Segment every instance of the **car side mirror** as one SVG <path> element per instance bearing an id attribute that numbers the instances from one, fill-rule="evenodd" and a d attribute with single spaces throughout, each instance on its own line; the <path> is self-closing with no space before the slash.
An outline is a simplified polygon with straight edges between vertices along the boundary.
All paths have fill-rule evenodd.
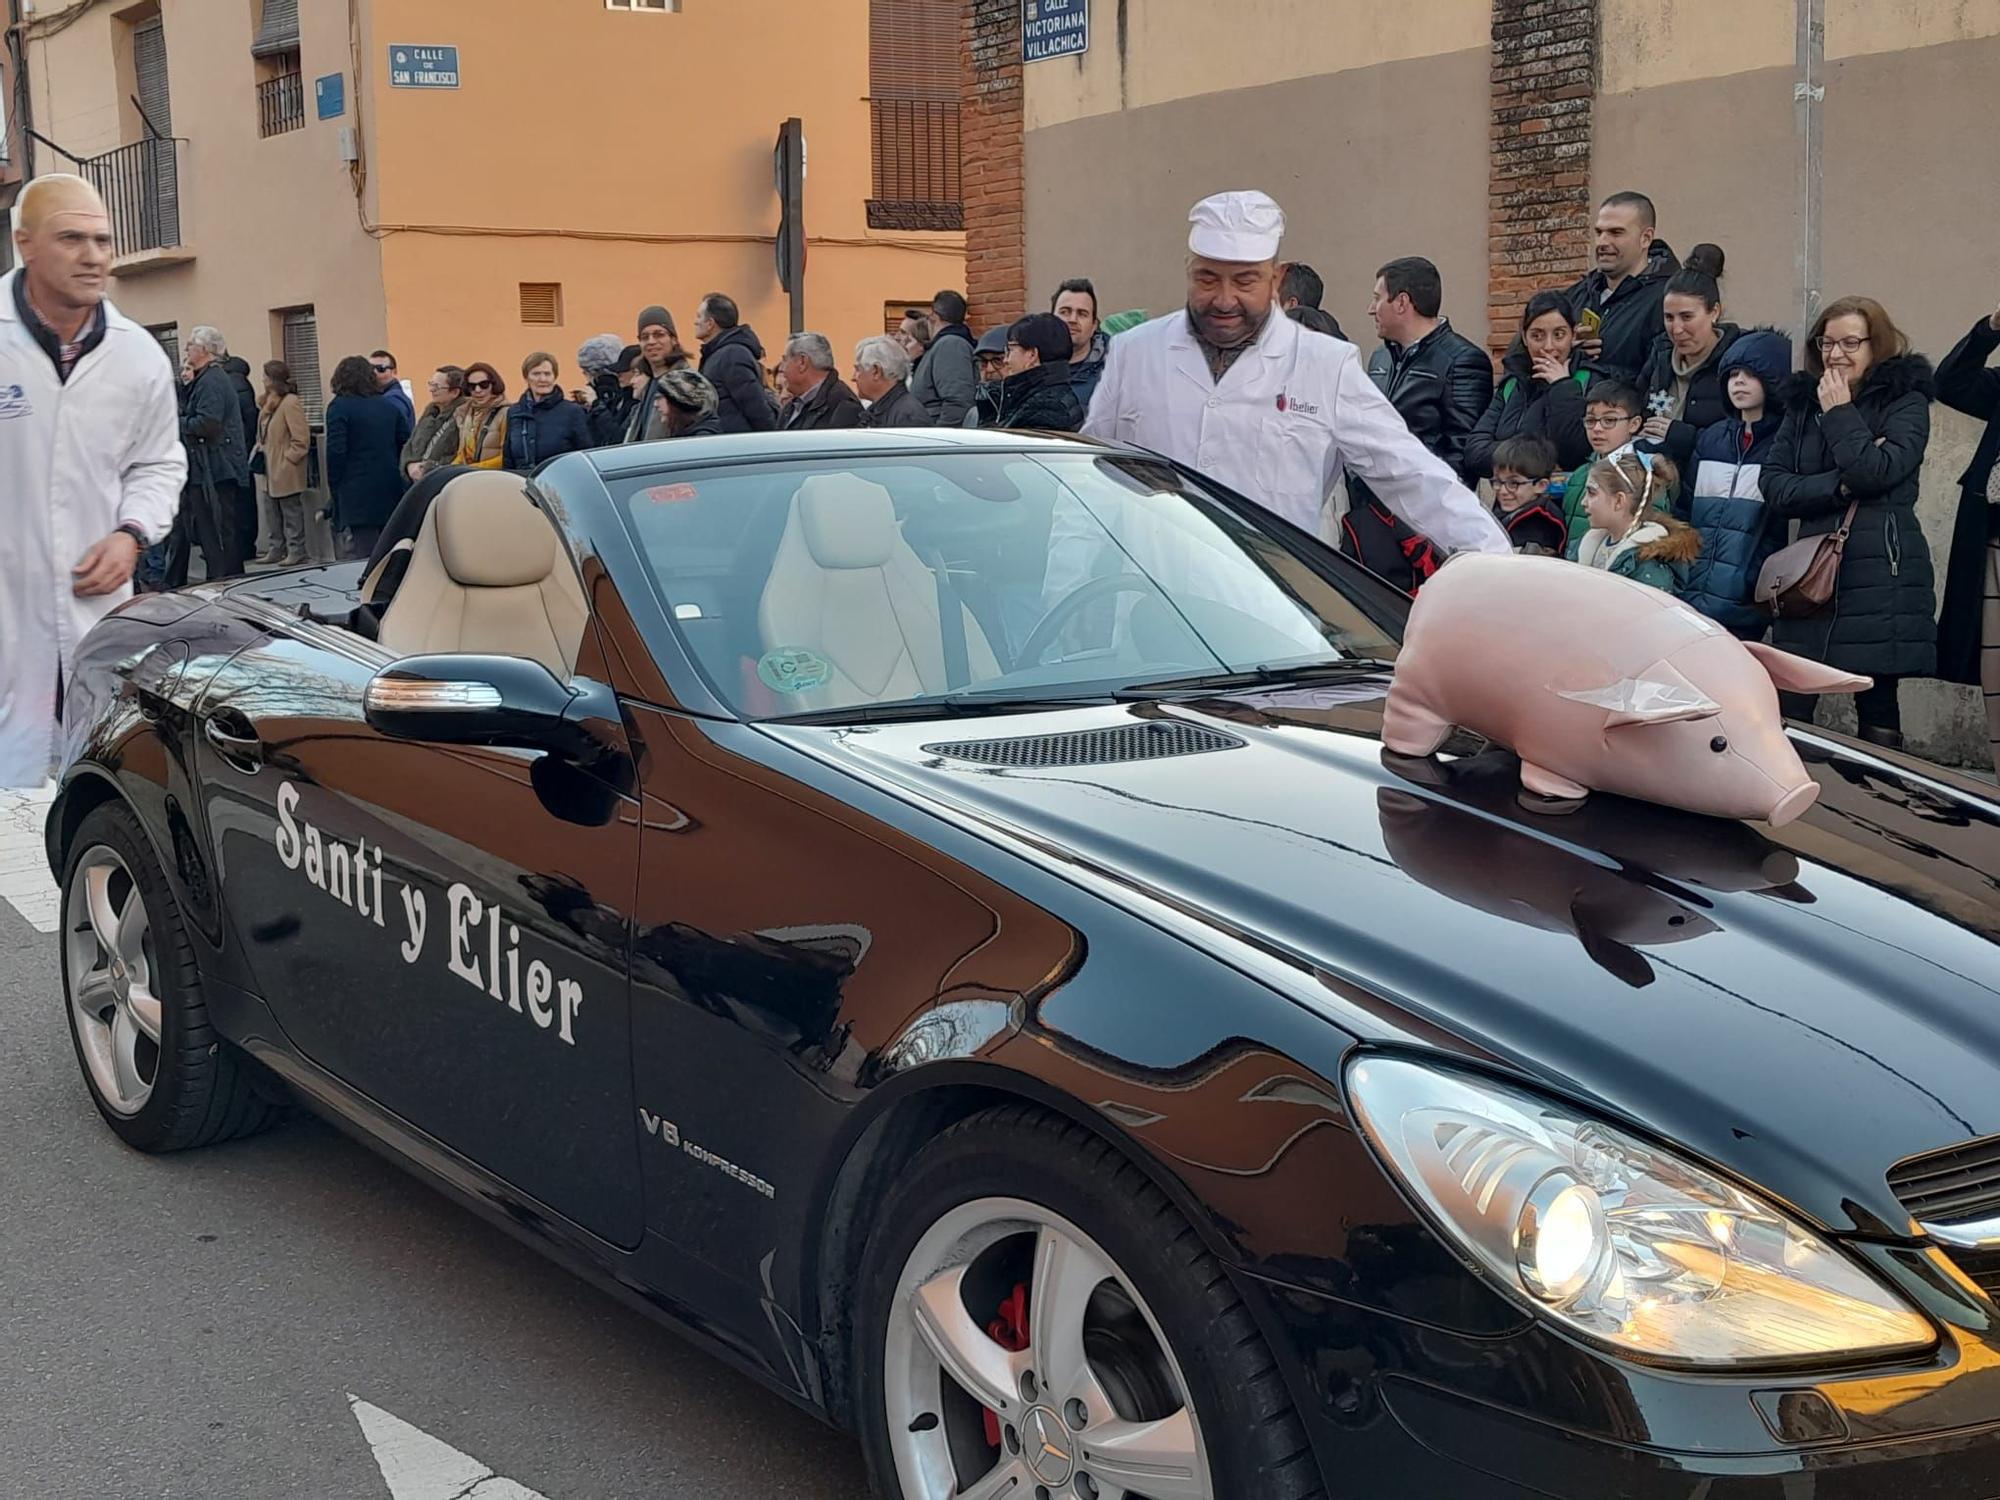
<path id="1" fill-rule="evenodd" d="M 565 685 L 540 661 L 501 655 L 439 654 L 404 658 L 378 672 L 365 687 L 363 705 L 367 724 L 390 738 L 434 743 L 543 750 L 591 770 L 625 757 L 616 727 L 622 721 L 610 688 L 583 677 Z"/>

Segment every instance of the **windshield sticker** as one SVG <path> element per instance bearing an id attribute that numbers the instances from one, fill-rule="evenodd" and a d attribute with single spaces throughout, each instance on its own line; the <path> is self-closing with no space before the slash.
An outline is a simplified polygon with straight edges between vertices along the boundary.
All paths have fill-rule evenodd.
<path id="1" fill-rule="evenodd" d="M 647 501 L 656 504 L 661 504 L 691 501 L 698 498 L 698 491 L 695 485 L 683 482 L 656 486 L 649 488 L 642 492 Z"/>
<path id="2" fill-rule="evenodd" d="M 826 685 L 833 677 L 833 666 L 827 659 L 805 648 L 777 648 L 765 654 L 758 662 L 757 670 L 760 680 L 773 690 L 784 693 L 804 693 Z"/>

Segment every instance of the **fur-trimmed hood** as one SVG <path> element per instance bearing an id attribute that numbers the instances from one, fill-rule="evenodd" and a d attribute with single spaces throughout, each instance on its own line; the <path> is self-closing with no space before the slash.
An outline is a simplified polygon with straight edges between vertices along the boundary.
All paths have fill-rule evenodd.
<path id="1" fill-rule="evenodd" d="M 1694 562 L 1700 556 L 1702 543 L 1699 531 L 1677 518 L 1655 511 L 1650 519 L 1635 532 L 1638 556 L 1642 559 L 1684 565 Z"/>
<path id="2" fill-rule="evenodd" d="M 1583 565 L 1615 570 L 1620 556 L 1630 552 L 1641 562 L 1655 562 L 1683 568 L 1697 559 L 1701 551 L 1701 535 L 1695 528 L 1668 514 L 1656 510 L 1623 538 L 1614 540 L 1608 532 L 1594 528 L 1585 534 L 1578 546 L 1577 559 Z"/>
<path id="3" fill-rule="evenodd" d="M 1909 394 L 1921 394 L 1928 399 L 1935 399 L 1935 375 L 1931 361 L 1920 353 L 1911 353 L 1880 362 L 1872 369 L 1855 395 L 1858 404 L 1887 404 Z M 1782 396 L 1787 412 L 1820 412 L 1818 396 L 1819 377 L 1801 370 L 1784 385 Z"/>

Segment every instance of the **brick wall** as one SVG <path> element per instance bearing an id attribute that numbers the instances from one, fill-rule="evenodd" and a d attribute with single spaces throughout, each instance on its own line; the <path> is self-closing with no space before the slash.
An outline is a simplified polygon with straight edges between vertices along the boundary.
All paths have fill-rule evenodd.
<path id="1" fill-rule="evenodd" d="M 1019 316 L 1025 308 L 1025 257 L 1023 211 L 1023 103 L 1020 0 L 968 0 L 963 28 L 962 181 L 970 321 L 975 330 Z"/>
<path id="2" fill-rule="evenodd" d="M 1592 111 L 1596 88 L 1600 0 L 1492 0 L 1489 198 L 1489 342 L 1497 355 L 1519 327 L 1520 312 L 1534 290 L 1572 284 L 1589 259 Z"/>

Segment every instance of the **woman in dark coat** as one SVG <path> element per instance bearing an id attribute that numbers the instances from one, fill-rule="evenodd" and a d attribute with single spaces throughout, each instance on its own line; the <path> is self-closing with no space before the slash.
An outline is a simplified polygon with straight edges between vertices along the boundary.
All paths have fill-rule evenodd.
<path id="1" fill-rule="evenodd" d="M 1501 380 L 1488 406 L 1467 441 L 1462 461 L 1470 477 L 1492 479 L 1495 449 L 1510 438 L 1543 438 L 1555 446 L 1560 473 L 1570 473 L 1593 456 L 1583 424 L 1587 400 L 1586 391 L 1595 374 L 1574 342 L 1575 328 L 1566 293 L 1546 290 L 1531 298 L 1523 315 L 1521 331 L 1503 358 Z"/>
<path id="2" fill-rule="evenodd" d="M 1694 473 L 1695 446 L 1701 431 L 1733 414 L 1722 379 L 1722 361 L 1742 330 L 1722 320 L 1721 279 L 1725 256 L 1718 246 L 1697 245 L 1682 268 L 1669 279 L 1664 305 L 1665 330 L 1653 343 L 1642 379 L 1649 414 L 1638 446 L 1643 450 L 1666 453 L 1683 475 Z"/>
<path id="3" fill-rule="evenodd" d="M 384 399 L 369 359 L 357 355 L 341 359 L 329 384 L 333 395 L 325 414 L 327 477 L 332 497 L 331 518 L 335 531 L 346 533 L 341 550 L 342 557 L 368 557 L 382 526 L 405 489 L 399 470 L 400 453 L 412 430 L 410 413 L 403 403 Z"/>
<path id="4" fill-rule="evenodd" d="M 1948 564 L 1938 636 L 1938 675 L 1945 680 L 1982 687 L 1996 772 L 2000 772 L 2000 369 L 1987 365 L 2000 344 L 2000 311 L 1980 320 L 1937 369 L 1937 397 L 1952 408 L 1986 423 L 1982 438 L 1960 482 L 1961 490 Z"/>
<path id="5" fill-rule="evenodd" d="M 1872 298 L 1846 298 L 1823 308 L 1804 346 L 1805 374 L 1794 378 L 1785 396 L 1786 420 L 1759 473 L 1759 484 L 1774 526 L 1797 520 L 1801 539 L 1835 531 L 1852 503 L 1855 515 L 1842 558 L 1834 602 L 1823 614 L 1774 622 L 1773 645 L 1875 679 L 1875 687 L 1856 696 L 1861 734 L 1877 743 L 1897 748 L 1902 743 L 1898 690 L 1902 677 L 1932 675 L 1936 663 L 1931 554 L 1916 516 L 1920 469 L 1929 440 L 1933 370 Z M 1811 721 L 1811 700 L 1786 696 L 1786 713 Z"/>
<path id="6" fill-rule="evenodd" d="M 527 388 L 507 414 L 504 467 L 510 471 L 527 473 L 559 454 L 588 450 L 593 444 L 585 408 L 573 400 L 559 387 L 559 368 L 554 355 L 538 350 L 523 361 L 522 372 Z"/>

